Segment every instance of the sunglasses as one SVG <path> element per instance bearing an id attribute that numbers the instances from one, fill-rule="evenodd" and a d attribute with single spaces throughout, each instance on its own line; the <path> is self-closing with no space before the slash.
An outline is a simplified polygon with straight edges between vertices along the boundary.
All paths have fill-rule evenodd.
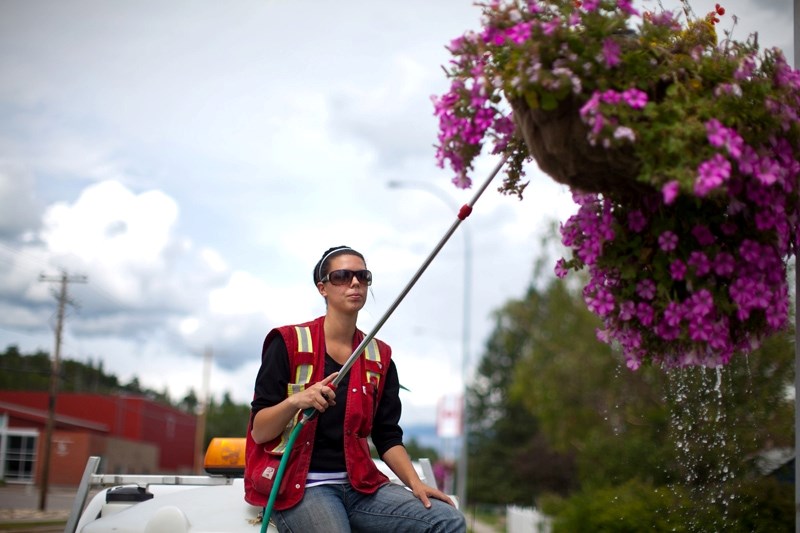
<path id="1" fill-rule="evenodd" d="M 356 271 L 344 269 L 330 271 L 325 277 L 319 281 L 323 283 L 328 282 L 336 286 L 350 284 L 354 276 L 355 276 L 361 284 L 371 285 L 372 281 L 372 273 L 368 270 L 360 270 Z"/>

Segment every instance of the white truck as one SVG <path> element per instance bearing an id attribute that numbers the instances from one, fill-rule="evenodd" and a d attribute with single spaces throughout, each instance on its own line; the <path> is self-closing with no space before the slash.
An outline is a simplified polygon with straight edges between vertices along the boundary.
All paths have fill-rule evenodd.
<path id="1" fill-rule="evenodd" d="M 118 475 L 97 473 L 101 462 L 101 457 L 89 457 L 64 533 L 260 533 L 262 508 L 249 505 L 244 499 L 243 473 L 244 469 L 244 439 L 214 438 L 205 455 L 205 469 L 208 475 Z M 413 463 L 422 480 L 432 486 L 437 486 L 429 459 L 421 459 Z M 376 464 L 393 482 L 401 483 L 383 462 L 376 460 Z M 268 532 L 277 533 L 277 529 L 270 523 Z M 87 497 L 94 492 L 94 496 L 87 502 Z"/>

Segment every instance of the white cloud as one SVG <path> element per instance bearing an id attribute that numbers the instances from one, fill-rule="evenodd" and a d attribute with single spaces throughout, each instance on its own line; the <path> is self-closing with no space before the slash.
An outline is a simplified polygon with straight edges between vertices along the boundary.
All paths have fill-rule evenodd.
<path id="1" fill-rule="evenodd" d="M 445 90 L 448 82 L 440 68 L 449 58 L 444 45 L 479 23 L 480 11 L 470 0 L 323 3 L 300 0 L 172 1 L 65 0 L 41 9 L 36 2 L 0 2 L 0 316 L 0 341 L 49 350 L 52 344 L 53 284 L 37 281 L 40 273 L 86 274 L 89 282 L 69 287 L 80 307 L 69 310 L 66 353 L 79 359 L 103 358 L 106 370 L 179 396 L 202 381 L 202 352 L 209 346 L 215 355 L 211 381 L 215 395 L 230 390 L 237 401 L 249 402 L 264 335 L 273 326 L 310 319 L 325 311 L 311 280 L 311 270 L 325 248 L 344 243 L 364 252 L 376 281 L 359 325 L 366 330 L 375 325 L 455 219 L 455 212 L 428 191 L 387 189 L 390 179 L 433 184 L 460 206 L 474 194 L 451 186 L 449 172 L 434 167 L 436 125 L 429 97 Z M 434 420 L 437 397 L 461 387 L 463 269 L 465 239 L 472 245 L 470 347 L 472 369 L 493 326 L 490 314 L 510 298 L 520 297 L 531 280 L 532 260 L 541 254 L 538 238 L 551 219 L 564 220 L 574 209 L 568 192 L 530 166 L 530 184 L 523 201 L 498 194 L 499 176 L 378 334 L 393 346 L 403 381 L 413 392 L 403 394 L 408 421 Z M 732 0 L 727 13 L 739 15 L 739 38 L 758 28 L 762 46 L 791 46 L 790 1 Z M 476 187 L 496 164 L 491 156 L 477 162 Z M 709 12 L 715 0 L 692 0 L 695 13 Z"/>
<path id="2" fill-rule="evenodd" d="M 15 165 L 0 161 L 0 236 L 15 237 L 27 230 L 38 226 L 41 214 L 41 207 L 35 198 L 35 185 L 33 175 L 24 168 L 19 168 Z"/>

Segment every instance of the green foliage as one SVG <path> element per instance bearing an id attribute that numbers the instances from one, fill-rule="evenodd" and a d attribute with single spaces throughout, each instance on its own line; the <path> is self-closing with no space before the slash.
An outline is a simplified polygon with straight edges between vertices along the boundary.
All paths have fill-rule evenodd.
<path id="1" fill-rule="evenodd" d="M 206 447 L 213 437 L 228 437 L 233 438 L 246 436 L 248 423 L 250 414 L 250 405 L 245 405 L 237 404 L 233 402 L 228 391 L 223 396 L 222 402 L 218 404 L 212 399 L 209 403 L 206 418 L 205 445 Z"/>
<path id="2" fill-rule="evenodd" d="M 0 356 L 0 388 L 8 390 L 48 390 L 48 385 L 51 365 L 49 355 L 41 350 L 29 355 L 21 354 L 17 346 L 11 345 Z"/>
<path id="3" fill-rule="evenodd" d="M 773 478 L 761 478 L 744 482 L 732 496 L 725 522 L 729 528 L 725 531 L 734 532 L 770 533 L 780 531 L 791 531 L 794 527 L 794 486 L 789 483 L 782 483 Z"/>
<path id="4" fill-rule="evenodd" d="M 569 533 L 581 531 L 612 533 L 667 532 L 680 533 L 688 531 L 678 516 L 672 517 L 672 509 L 678 508 L 681 501 L 687 501 L 682 493 L 657 488 L 650 484 L 637 479 L 632 479 L 617 486 L 592 489 L 579 492 L 567 500 L 562 500 L 550 498 L 543 501 L 543 512 L 556 516 L 553 526 L 553 533 Z"/>
<path id="5" fill-rule="evenodd" d="M 744 481 L 736 486 L 732 492 L 721 491 L 711 502 L 694 497 L 691 491 L 680 485 L 658 486 L 634 478 L 620 485 L 583 490 L 566 499 L 552 496 L 541 499 L 542 511 L 556 517 L 553 526 L 553 533 L 584 531 L 615 533 L 631 533 L 643 531 L 680 533 L 685 532 L 722 531 L 732 533 L 792 531 L 794 522 L 793 486 L 770 478 L 760 478 Z"/>
<path id="6" fill-rule="evenodd" d="M 740 531 L 785 531 L 784 521 L 793 521 L 792 487 L 764 477 L 754 466 L 761 453 L 776 448 L 790 448 L 793 444 L 793 401 L 787 394 L 794 381 L 793 330 L 773 336 L 750 356 L 736 355 L 729 364 L 717 369 L 694 367 L 678 370 L 647 366 L 632 372 L 624 366 L 621 355 L 594 337 L 599 320 L 586 309 L 580 292 L 555 277 L 530 288 L 523 299 L 509 302 L 496 315 L 496 325 L 469 396 L 472 419 L 470 473 L 469 497 L 483 503 L 535 504 L 557 519 L 557 531 Z M 555 470 L 563 477 L 547 478 Z"/>
<path id="7" fill-rule="evenodd" d="M 469 500 L 486 503 L 531 505 L 539 494 L 548 492 L 565 493 L 574 488 L 576 477 L 572 454 L 556 451 L 542 434 L 537 418 L 526 409 L 520 399 L 509 394 L 516 366 L 529 344 L 528 325 L 534 322 L 533 312 L 542 296 L 535 288 L 530 288 L 526 299 L 510 302 L 496 314 L 496 325 L 478 370 L 479 377 L 468 392 L 470 425 L 469 440 L 470 458 L 468 488 Z"/>
<path id="8" fill-rule="evenodd" d="M 0 375 L 0 388 L 8 390 L 20 390 L 47 391 L 49 387 L 52 364 L 50 353 L 39 350 L 31 354 L 22 354 L 16 345 L 10 345 L 0 356 L 0 367 L 3 371 Z M 63 358 L 60 362 L 60 377 L 59 390 L 65 392 L 79 392 L 106 393 L 122 390 L 129 392 L 142 392 L 138 387 L 138 380 L 127 386 L 121 386 L 116 376 L 104 374 L 102 361 L 95 366 L 92 362 L 85 363 Z M 155 391 L 150 391 L 155 396 Z"/>

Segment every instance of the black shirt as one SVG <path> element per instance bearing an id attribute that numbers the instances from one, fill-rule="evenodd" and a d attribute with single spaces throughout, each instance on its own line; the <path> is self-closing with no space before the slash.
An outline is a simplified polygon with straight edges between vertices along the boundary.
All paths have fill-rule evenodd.
<path id="1" fill-rule="evenodd" d="M 338 391 L 346 391 L 350 376 L 349 372 L 339 385 L 336 398 L 336 405 L 328 408 L 324 413 L 319 413 L 310 467 L 310 471 L 319 472 L 342 472 L 346 470 L 343 442 L 344 415 L 348 394 Z M 286 398 L 288 384 L 290 380 L 290 368 L 288 351 L 282 337 L 278 334 L 273 341 L 266 347 L 255 383 L 254 398 L 251 404 L 253 417 L 260 409 L 278 404 Z M 385 378 L 384 391 L 375 413 L 371 435 L 372 440 L 380 456 L 393 446 L 402 443 L 402 430 L 399 425 L 402 407 L 399 397 L 399 380 L 395 364 L 392 360 Z M 343 367 L 326 354 L 324 376 L 340 370 Z"/>

